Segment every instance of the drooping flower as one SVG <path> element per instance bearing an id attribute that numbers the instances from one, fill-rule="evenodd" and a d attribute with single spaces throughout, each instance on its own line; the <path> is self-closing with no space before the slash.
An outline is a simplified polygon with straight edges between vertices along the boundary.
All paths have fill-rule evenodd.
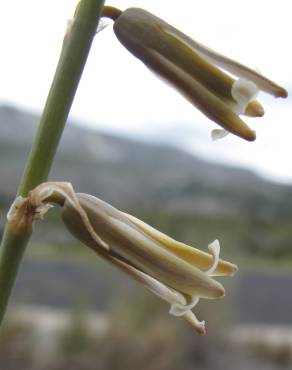
<path id="1" fill-rule="evenodd" d="M 212 120 L 223 127 L 224 131 L 215 129 L 212 134 L 213 138 L 223 137 L 229 132 L 249 141 L 255 140 L 256 136 L 254 131 L 249 128 L 239 115 L 244 115 L 254 117 L 264 116 L 264 109 L 256 99 L 259 89 L 278 97 L 287 97 L 287 91 L 259 73 L 208 48 L 197 42 L 156 16 L 142 9 L 136 8 L 130 8 L 122 12 L 118 9 L 105 6 L 103 12 L 103 16 L 112 18 L 114 22 L 114 32 L 121 43 L 135 56 L 160 77 L 175 88 L 203 113 Z M 235 79 L 223 71 L 223 69 L 239 78 Z"/>
<path id="2" fill-rule="evenodd" d="M 198 302 L 200 298 L 215 299 L 223 297 L 225 293 L 223 286 L 212 276 L 231 276 L 237 269 L 236 265 L 223 260 L 219 259 L 220 246 L 217 240 L 209 245 L 210 254 L 174 240 L 134 217 L 122 212 L 101 200 L 87 194 L 76 194 L 70 183 L 43 183 L 32 191 L 26 199 L 17 198 L 17 200 L 9 213 L 10 222 L 17 220 L 19 215 L 23 216 L 22 207 L 30 210 L 32 217 L 41 218 L 49 208 L 47 203 L 59 203 L 62 207 L 62 217 L 65 224 L 72 234 L 102 257 L 128 274 L 164 300 L 170 304 L 170 314 L 184 318 L 201 335 L 205 333 L 204 321 L 199 321 L 191 310 Z M 31 215 L 25 214 L 31 220 Z"/>

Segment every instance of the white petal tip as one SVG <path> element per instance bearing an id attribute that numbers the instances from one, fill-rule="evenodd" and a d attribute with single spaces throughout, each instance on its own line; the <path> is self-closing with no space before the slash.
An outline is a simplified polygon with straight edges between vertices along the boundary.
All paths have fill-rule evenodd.
<path id="1" fill-rule="evenodd" d="M 73 19 L 68 19 L 67 22 L 67 28 L 70 29 L 72 27 L 73 23 Z"/>
<path id="2" fill-rule="evenodd" d="M 251 101 L 255 99 L 258 94 L 259 90 L 255 83 L 246 79 L 242 78 L 241 78 L 233 82 L 231 93 L 231 94 L 237 103 L 237 104 L 234 109 L 234 111 L 238 114 L 243 114 L 246 108 L 247 104 Z"/>
<path id="3" fill-rule="evenodd" d="M 208 245 L 208 249 L 213 252 L 213 254 L 219 255 L 220 251 L 220 243 L 218 239 L 215 240 L 211 243 Z"/>
<path id="4" fill-rule="evenodd" d="M 96 34 L 100 33 L 101 32 L 106 28 L 107 28 L 109 24 L 110 23 L 103 19 L 100 19 L 98 25 L 96 32 Z"/>
<path id="5" fill-rule="evenodd" d="M 234 277 L 234 275 L 239 269 L 237 265 L 236 264 L 232 264 L 233 270 L 234 271 L 230 274 L 228 275 L 232 277 L 233 275 Z"/>
<path id="6" fill-rule="evenodd" d="M 213 141 L 216 141 L 221 139 L 227 136 L 230 133 L 227 130 L 223 129 L 215 129 L 211 131 L 211 137 Z"/>

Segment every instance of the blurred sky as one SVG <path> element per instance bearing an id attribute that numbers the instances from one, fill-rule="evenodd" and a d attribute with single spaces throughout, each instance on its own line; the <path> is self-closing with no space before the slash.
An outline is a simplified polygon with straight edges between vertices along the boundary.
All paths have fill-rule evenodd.
<path id="1" fill-rule="evenodd" d="M 96 36 L 72 109 L 71 117 L 93 127 L 116 131 L 122 134 L 154 141 L 170 142 L 209 159 L 247 166 L 264 175 L 280 181 L 292 182 L 292 171 L 291 160 L 292 108 L 291 99 L 277 99 L 261 93 L 259 98 L 265 106 L 266 114 L 262 119 L 245 119 L 257 132 L 257 140 L 250 144 L 232 135 L 213 143 L 210 138 L 210 131 L 217 126 L 212 123 L 176 92 L 160 81 L 120 45 L 110 26 Z M 157 15 L 199 41 L 253 68 L 259 68 L 262 73 L 292 91 L 292 51 L 291 46 L 292 24 L 291 20 L 292 2 L 288 0 L 269 1 L 253 0 L 240 1 L 228 0 L 206 0 L 202 1 L 184 0 L 177 1 L 157 0 L 114 0 L 106 3 L 124 9 L 131 6 L 142 7 Z M 60 51 L 63 36 L 68 18 L 72 16 L 76 0 L 45 0 L 4 1 L 0 1 L 0 34 L 1 56 L 0 85 L 0 103 L 11 103 L 27 110 L 41 111 L 51 82 Z"/>

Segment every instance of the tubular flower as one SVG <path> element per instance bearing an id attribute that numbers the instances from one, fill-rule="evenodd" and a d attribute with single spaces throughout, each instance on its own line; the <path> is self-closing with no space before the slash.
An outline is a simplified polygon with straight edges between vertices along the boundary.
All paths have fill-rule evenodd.
<path id="1" fill-rule="evenodd" d="M 175 316 L 180 316 L 192 325 L 196 332 L 202 335 L 206 332 L 204 323 L 198 320 L 192 310 L 200 298 L 215 299 L 223 297 L 225 293 L 223 286 L 212 277 L 217 276 L 231 276 L 237 269 L 236 265 L 223 260 L 219 259 L 220 246 L 217 240 L 209 245 L 210 254 L 174 240 L 134 217 L 122 212 L 101 200 L 87 194 L 76 194 L 69 183 L 43 183 L 30 193 L 28 198 L 22 200 L 18 198 L 9 214 L 10 219 L 15 218 L 15 212 L 19 212 L 22 202 L 32 210 L 33 214 L 43 216 L 44 210 L 50 209 L 46 204 L 59 203 L 62 207 L 62 218 L 69 231 L 78 239 L 108 261 L 124 271 L 151 291 L 170 304 L 170 313 Z"/>
<path id="2" fill-rule="evenodd" d="M 253 141 L 256 137 L 255 132 L 249 128 L 239 115 L 244 115 L 254 117 L 264 116 L 264 109 L 256 99 L 257 94 L 260 89 L 277 97 L 287 97 L 287 91 L 257 72 L 208 48 L 190 38 L 164 21 L 143 9 L 135 8 L 129 8 L 123 12 L 111 7 L 104 7 L 103 16 L 112 18 L 114 22 L 114 32 L 121 43 L 135 56 L 160 77 L 174 87 L 205 115 L 221 126 L 224 130 L 214 130 L 212 134 L 214 139 L 222 137 L 230 132 L 248 141 Z M 238 78 L 237 80 L 222 70 L 225 70 Z"/>

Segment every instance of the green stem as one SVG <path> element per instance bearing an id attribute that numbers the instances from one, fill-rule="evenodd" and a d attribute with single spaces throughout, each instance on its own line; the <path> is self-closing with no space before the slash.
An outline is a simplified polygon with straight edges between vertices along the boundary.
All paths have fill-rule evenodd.
<path id="1" fill-rule="evenodd" d="M 17 274 L 25 249 L 30 237 L 30 233 L 19 235 L 13 232 L 11 228 L 7 226 L 5 229 L 3 236 L 3 244 L 1 248 L 0 263 L 0 325 L 5 313 L 8 302 Z"/>
<path id="2" fill-rule="evenodd" d="M 66 37 L 55 74 L 39 126 L 20 184 L 18 192 L 21 196 L 26 196 L 30 190 L 42 182 L 47 180 L 55 155 L 80 79 L 86 62 L 87 58 L 97 27 L 104 0 L 81 0 L 77 8 L 71 28 Z M 29 240 L 30 232 L 19 234 L 15 233 L 7 223 L 3 236 L 0 252 L 0 325 L 5 313 L 9 298 L 25 248 Z"/>

